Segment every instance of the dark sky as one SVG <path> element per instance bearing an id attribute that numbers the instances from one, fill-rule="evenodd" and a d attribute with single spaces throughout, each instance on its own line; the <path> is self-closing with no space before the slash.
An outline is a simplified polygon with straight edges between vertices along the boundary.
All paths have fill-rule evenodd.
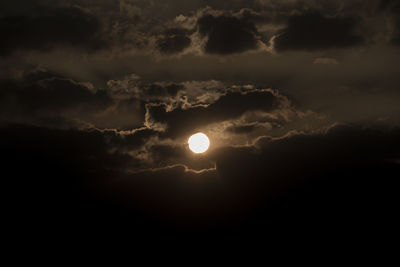
<path id="1" fill-rule="evenodd" d="M 2 154 L 3 187 L 13 222 L 23 235 L 36 235 L 38 231 L 49 234 L 66 226 L 71 233 L 119 228 L 120 232 L 145 234 L 222 232 L 226 234 L 243 232 L 279 234 L 280 229 L 290 229 L 290 233 L 297 234 L 305 229 L 316 234 L 329 228 L 331 235 L 353 233 L 365 239 L 365 229 L 380 229 L 391 222 L 392 210 L 396 207 L 398 179 L 400 171 L 400 3 L 394 0 L 242 0 L 230 1 L 208 0 L 16 0 L 0 2 L 0 147 Z M 211 141 L 211 148 L 203 155 L 194 155 L 187 147 L 188 136 L 200 131 L 208 135 Z"/>

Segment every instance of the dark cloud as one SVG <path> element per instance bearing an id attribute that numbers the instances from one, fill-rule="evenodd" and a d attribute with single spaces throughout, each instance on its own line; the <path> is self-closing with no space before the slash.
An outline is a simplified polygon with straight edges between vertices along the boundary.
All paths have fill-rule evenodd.
<path id="1" fill-rule="evenodd" d="M 96 90 L 89 84 L 81 83 L 45 72 L 36 72 L 27 75 L 19 79 L 8 79 L 0 81 L 0 97 L 1 109 L 0 107 L 1 120 L 11 122 L 23 121 L 27 122 L 33 119 L 47 119 L 56 118 L 60 119 L 64 117 L 83 119 L 86 115 L 102 111 L 115 103 L 112 98 L 105 90 Z"/>
<path id="2" fill-rule="evenodd" d="M 81 82 L 67 78 L 59 74 L 41 70 L 31 70 L 21 76 L 7 79 L 0 79 L 0 122 L 17 123 L 25 123 L 50 127 L 87 127 L 110 128 L 122 130 L 131 130 L 143 126 L 145 119 L 145 102 L 150 101 L 161 101 L 177 94 L 182 87 L 178 84 L 171 83 L 161 84 L 145 83 L 129 87 L 128 91 L 126 87 L 119 87 L 110 82 L 111 88 L 94 86 L 91 82 Z"/>
<path id="3" fill-rule="evenodd" d="M 400 13 L 400 3 L 399 5 L 398 1 L 392 0 L 380 0 L 379 7 L 380 10 L 391 9 L 389 10 L 395 13 Z"/>
<path id="4" fill-rule="evenodd" d="M 204 229 L 228 229 L 232 227 L 269 233 L 270 227 L 298 227 L 314 233 L 326 227 L 332 227 L 343 220 L 350 224 L 369 226 L 377 222 L 374 217 L 384 222 L 395 204 L 396 195 L 394 191 L 398 184 L 400 149 L 400 134 L 398 129 L 349 127 L 336 127 L 325 133 L 306 135 L 298 134 L 274 140 L 264 138 L 251 147 L 223 147 L 212 155 L 217 163 L 217 170 L 192 171 L 181 165 L 132 173 L 126 172 L 131 159 L 129 155 L 110 151 L 110 143 L 103 132 L 97 131 L 58 130 L 21 126 L 9 126 L 0 128 L 0 144 L 3 154 L 7 155 L 4 165 L 10 175 L 5 178 L 8 195 L 13 196 L 20 211 L 18 218 L 31 215 L 30 211 L 33 206 L 39 229 L 42 221 L 50 218 L 63 218 L 67 221 L 57 221 L 56 227 L 78 219 L 80 223 L 74 230 L 78 230 L 82 225 L 96 223 L 93 227 L 113 226 L 114 222 L 120 227 L 133 227 L 134 232 L 143 230 L 141 222 L 150 223 L 145 229 L 156 227 L 182 227 L 187 230 Z M 157 148 L 167 158 L 175 152 Z M 322 224 L 316 227 L 315 220 Z M 341 226 L 339 231 L 347 231 Z"/>
<path id="5" fill-rule="evenodd" d="M 59 78 L 51 78 L 38 81 L 32 84 L 23 82 L 9 81 L 3 81 L 0 85 L 3 88 L 1 96 L 1 100 L 9 100 L 14 101 L 16 105 L 26 112 L 47 111 L 51 111 L 55 112 L 69 109 L 79 107 L 83 105 L 98 110 L 103 109 L 112 103 L 112 100 L 106 92 L 101 90 L 96 92 L 91 91 L 86 85 L 77 83 L 72 80 Z"/>
<path id="6" fill-rule="evenodd" d="M 379 8 L 380 8 L 380 11 L 388 11 L 388 12 L 393 14 L 394 20 L 394 31 L 393 35 L 392 40 L 391 40 L 394 45 L 400 45 L 400 4 L 398 1 L 388 0 L 381 0 Z"/>
<path id="7" fill-rule="evenodd" d="M 395 165 L 400 155 L 400 133 L 398 129 L 381 128 L 356 126 L 335 126 L 326 133 L 308 134 L 295 133 L 286 137 L 277 139 L 261 138 L 253 146 L 238 148 L 224 148 L 217 153 L 217 170 L 227 179 L 253 176 L 254 178 L 272 181 L 273 177 L 277 179 L 296 179 L 296 175 L 303 178 L 316 176 L 320 177 L 333 175 L 333 179 L 341 180 L 348 174 L 328 173 L 329 171 L 338 170 L 342 168 L 357 169 L 361 166 L 365 167 L 377 165 Z M 230 162 L 242 162 L 242 164 L 230 164 Z M 363 178 L 359 175 L 355 175 L 359 179 Z"/>
<path id="8" fill-rule="evenodd" d="M 106 181 L 110 182 L 118 176 L 108 175 L 112 172 L 123 169 L 130 158 L 122 154 L 109 152 L 109 147 L 102 133 L 97 131 L 60 130 L 21 125 L 9 125 L 0 127 L 0 145 L 2 153 L 2 180 L 3 188 L 8 192 L 2 195 L 8 199 L 7 212 L 13 218 L 7 226 L 18 230 L 21 236 L 33 235 L 39 231 L 48 237 L 61 227 L 66 227 L 72 230 L 67 235 L 79 232 L 95 218 L 100 221 L 102 212 L 114 212 L 96 195 L 100 195 L 99 186 Z M 51 220 L 53 224 L 47 224 Z"/>
<path id="9" fill-rule="evenodd" d="M 157 40 L 157 47 L 161 53 L 168 54 L 172 54 L 182 52 L 185 48 L 189 47 L 191 43 L 191 39 L 188 36 L 188 31 L 180 29 L 169 29 L 161 38 Z"/>
<path id="10" fill-rule="evenodd" d="M 200 34 L 207 37 L 208 39 L 205 46 L 205 52 L 213 54 L 229 54 L 245 52 L 245 51 L 257 49 L 260 36 L 254 24 L 246 20 L 226 14 L 224 15 L 217 16 L 206 14 L 198 19 L 197 23 Z"/>
<path id="11" fill-rule="evenodd" d="M 180 84 L 175 83 L 165 84 L 156 83 L 152 83 L 150 84 L 145 84 L 140 87 L 140 93 L 144 98 L 148 100 L 153 99 L 157 99 L 168 97 L 176 97 L 179 91 L 181 91 L 185 88 Z"/>
<path id="12" fill-rule="evenodd" d="M 277 140 L 261 139 L 254 147 L 228 148 L 223 148 L 216 154 L 217 164 L 217 170 L 226 187 L 230 187 L 238 196 L 239 202 L 259 206 L 261 214 L 258 218 L 260 224 L 267 223 L 272 218 L 265 213 L 266 206 L 278 205 L 286 219 L 301 216 L 308 222 L 317 216 L 337 219 L 346 218 L 356 223 L 371 215 L 378 216 L 390 211 L 397 196 L 393 189 L 399 182 L 394 178 L 400 171 L 399 159 L 400 143 L 400 134 L 399 130 L 368 128 L 357 127 L 335 127 L 325 134 L 318 134 L 306 135 L 298 134 Z"/>
<path id="13" fill-rule="evenodd" d="M 69 130 L 65 130 L 13 124 L 1 126 L 1 144 L 2 150 L 7 157 L 4 159 L 11 163 L 16 164 L 26 165 L 47 173 L 47 168 L 51 171 L 55 171 L 55 166 L 51 166 L 51 163 L 55 163 L 71 170 L 98 171 L 100 165 L 102 170 L 109 169 L 121 169 L 127 163 L 127 157 L 121 154 L 109 152 L 110 145 L 102 132 L 95 130 L 82 131 L 73 129 Z M 25 172 L 25 170 L 19 170 L 17 166 L 9 165 L 10 170 L 9 174 L 20 171 Z M 38 166 L 32 166 L 39 162 Z M 44 175 L 42 178 L 49 178 Z M 52 175 L 57 176 L 57 172 Z M 36 179 L 41 179 L 39 175 Z"/>
<path id="14" fill-rule="evenodd" d="M 91 14 L 77 7 L 60 7 L 56 8 L 44 7 L 40 7 L 37 13 L 14 15 L 10 14 L 0 18 L 0 34 L 3 40 L 0 46 L 0 55 L 6 56 L 16 51 L 23 50 L 31 50 L 46 51 L 57 46 L 71 46 L 84 48 L 88 50 L 94 50 L 103 46 L 104 44 L 98 37 L 100 30 L 100 23 L 98 19 Z"/>
<path id="15" fill-rule="evenodd" d="M 166 101 L 177 97 L 178 93 L 182 92 L 185 88 L 183 84 L 174 82 L 151 82 L 143 80 L 138 76 L 134 74 L 132 74 L 120 80 L 111 80 L 107 81 L 107 85 L 109 90 L 115 95 L 126 98 L 134 97 L 144 102 L 158 102 L 162 100 Z"/>
<path id="16" fill-rule="evenodd" d="M 400 45 L 400 33 L 392 39 L 393 44 L 398 45 Z M 400 23 L 398 23 L 399 29 L 400 27 Z"/>
<path id="17" fill-rule="evenodd" d="M 253 124 L 253 125 L 236 126 L 232 126 L 226 129 L 227 132 L 229 132 L 237 134 L 244 134 L 252 132 L 257 126 Z"/>
<path id="18" fill-rule="evenodd" d="M 344 48 L 362 44 L 363 42 L 363 38 L 355 33 L 355 28 L 358 22 L 357 18 L 345 17 L 325 17 L 318 13 L 309 13 L 305 14 L 290 16 L 287 27 L 274 39 L 275 49 L 279 52 L 291 50 L 305 50 L 310 51 L 339 48 Z"/>
<path id="19" fill-rule="evenodd" d="M 149 106 L 148 112 L 150 120 L 153 122 L 167 124 L 166 134 L 172 136 L 184 136 L 191 132 L 201 130 L 201 128 L 209 124 L 231 119 L 236 118 L 248 111 L 264 111 L 268 112 L 279 107 L 280 101 L 271 91 L 257 91 L 243 92 L 229 92 L 221 97 L 213 103 L 205 107 L 203 106 L 197 106 L 186 109 L 180 108 L 175 109 L 169 112 L 166 111 L 164 106 Z"/>
<path id="20" fill-rule="evenodd" d="M 400 167 L 399 94 L 399 53 L 395 44 L 399 30 L 397 1 L 353 1 L 265 0 L 243 1 L 128 0 L 120 1 L 90 0 L 17 0 L 0 3 L 0 32 L 3 41 L 0 45 L 0 142 L 3 196 L 5 200 L 4 222 L 12 221 L 6 228 L 16 241 L 33 233 L 39 236 L 31 240 L 41 240 L 56 233 L 80 237 L 90 232 L 102 239 L 107 231 L 125 237 L 134 231 L 134 242 L 140 234 L 150 240 L 148 233 L 170 233 L 175 237 L 183 234 L 197 241 L 191 234 L 198 231 L 203 234 L 227 233 L 236 239 L 240 232 L 259 237 L 266 232 L 265 242 L 271 242 L 271 235 L 293 234 L 305 232 L 306 238 L 299 238 L 300 242 L 327 232 L 342 239 L 359 234 L 360 240 L 370 239 L 374 232 L 391 231 L 395 215 Z M 187 136 L 198 131 L 206 132 L 211 142 L 210 149 L 201 155 L 192 153 L 187 146 Z M 269 40 L 279 54 L 270 53 Z"/>
<path id="21" fill-rule="evenodd" d="M 158 136 L 158 132 L 151 129 L 145 128 L 135 129 L 132 133 L 125 134 L 121 136 L 115 136 L 115 133 L 111 134 L 114 140 L 112 140 L 112 144 L 118 146 L 120 150 L 126 151 L 130 151 L 134 149 L 136 149 L 144 145 L 150 138 Z"/>

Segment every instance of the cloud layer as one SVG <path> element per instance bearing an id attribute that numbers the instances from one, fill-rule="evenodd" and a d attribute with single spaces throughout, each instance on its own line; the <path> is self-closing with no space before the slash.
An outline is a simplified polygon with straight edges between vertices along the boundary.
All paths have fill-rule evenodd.
<path id="1" fill-rule="evenodd" d="M 132 0 L 110 1 L 74 0 L 38 1 L 20 0 L 0 5 L 0 32 L 3 41 L 0 46 L 0 150 L 3 154 L 2 173 L 10 215 L 23 233 L 28 221 L 38 233 L 51 233 L 62 228 L 81 234 L 83 225 L 97 233 L 113 229 L 145 235 L 149 232 L 192 233 L 236 233 L 243 230 L 256 235 L 286 232 L 319 234 L 327 229 L 335 233 L 352 233 L 350 225 L 360 229 L 360 236 L 377 227 L 387 227 L 395 208 L 400 158 L 399 105 L 399 3 L 391 0 L 353 1 L 276 0 L 234 1 Z M 211 141 L 210 149 L 202 155 L 193 154 L 187 147 L 188 136 L 200 131 L 206 133 Z"/>
<path id="2" fill-rule="evenodd" d="M 80 47 L 89 50 L 97 49 L 105 45 L 98 37 L 100 30 L 100 22 L 98 18 L 78 7 L 51 8 L 43 7 L 36 14 L 8 16 L 0 18 L 0 33 L 4 41 L 2 43 L 0 47 L 0 55 L 5 56 L 16 51 L 25 50 L 32 50 L 45 51 L 58 46 L 69 46 Z"/>

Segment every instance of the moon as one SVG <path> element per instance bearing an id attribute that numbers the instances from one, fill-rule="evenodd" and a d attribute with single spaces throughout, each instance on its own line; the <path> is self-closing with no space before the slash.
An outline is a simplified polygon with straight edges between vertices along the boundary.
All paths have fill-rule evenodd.
<path id="1" fill-rule="evenodd" d="M 210 145 L 210 143 L 209 139 L 205 134 L 200 132 L 201 133 L 197 133 L 191 136 L 190 137 L 188 140 L 189 149 L 193 152 L 197 154 L 206 152 L 208 149 Z"/>

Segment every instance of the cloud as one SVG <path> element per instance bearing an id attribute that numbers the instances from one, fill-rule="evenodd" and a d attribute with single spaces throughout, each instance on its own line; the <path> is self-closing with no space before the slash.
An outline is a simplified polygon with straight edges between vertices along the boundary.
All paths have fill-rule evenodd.
<path id="1" fill-rule="evenodd" d="M 82 107 L 88 109 L 99 110 L 108 106 L 112 103 L 112 99 L 108 96 L 107 92 L 101 90 L 93 92 L 90 84 L 79 83 L 72 80 L 50 75 L 46 77 L 40 77 L 40 74 L 33 74 L 25 77 L 21 80 L 2 80 L 0 85 L 2 89 L 1 94 L 1 99 L 3 102 L 3 112 L 7 112 L 6 108 L 13 106 L 23 112 L 27 113 L 44 112 L 48 111 L 53 113 Z"/>
<path id="2" fill-rule="evenodd" d="M 358 22 L 357 18 L 347 17 L 326 17 L 317 12 L 298 15 L 294 15 L 290 17 L 287 27 L 279 34 L 278 34 L 274 40 L 274 46 L 277 52 L 282 52 L 292 50 L 300 50 L 313 51 L 340 48 L 344 48 L 362 44 L 364 42 L 363 38 L 354 32 Z"/>
<path id="3" fill-rule="evenodd" d="M 203 52 L 215 55 L 230 55 L 250 51 L 270 51 L 269 40 L 283 27 L 289 18 L 307 16 L 310 10 L 316 10 L 323 19 L 314 18 L 308 19 L 327 26 L 334 24 L 334 34 L 341 40 L 348 39 L 350 47 L 354 43 L 362 43 L 363 39 L 348 29 L 343 31 L 339 28 L 359 26 L 358 17 L 364 17 L 376 2 L 366 3 L 359 1 L 326 1 L 322 3 L 314 1 L 240 1 L 224 4 L 213 1 L 207 3 L 207 7 L 197 1 L 184 4 L 178 0 L 167 5 L 162 1 L 154 1 L 150 3 L 143 1 L 122 1 L 113 3 L 86 1 L 68 1 L 69 7 L 65 1 L 56 1 L 51 3 L 47 1 L 21 1 L 22 5 L 14 4 L 4 5 L 0 28 L 3 34 L 7 35 L 8 42 L 2 43 L 2 54 L 5 55 L 20 50 L 51 52 L 52 48 L 68 46 L 73 52 L 80 54 L 98 50 L 106 53 L 108 57 L 123 57 L 133 54 L 155 56 L 169 56 L 185 54 L 203 55 Z M 297 29 L 285 34 L 285 39 L 291 37 Z M 318 30 L 313 37 L 321 35 L 324 31 Z M 337 48 L 345 45 L 336 40 Z M 363 34 L 369 35 L 365 25 Z M 280 40 L 283 44 L 291 41 Z M 342 31 L 341 35 L 337 35 L 336 31 Z M 288 28 L 292 27 L 297 23 L 293 23 Z"/>
<path id="4" fill-rule="evenodd" d="M 205 52 L 212 54 L 223 54 L 223 55 L 243 52 L 259 48 L 260 35 L 257 30 L 254 24 L 241 18 L 236 17 L 228 14 L 219 15 L 215 16 L 210 14 L 206 14 L 199 18 L 197 22 L 199 33 L 203 36 L 207 37 L 207 41 L 205 45 Z"/>
<path id="5" fill-rule="evenodd" d="M 147 1 L 141 0 L 108 1 L 78 0 L 17 0 L 0 4 L 0 31 L 4 38 L 0 51 L 4 60 L 0 62 L 0 145 L 2 159 L 4 196 L 15 220 L 22 225 L 17 233 L 30 226 L 38 233 L 52 233 L 64 228 L 80 234 L 91 228 L 97 234 L 118 229 L 145 233 L 161 231 L 176 233 L 182 229 L 209 232 L 251 230 L 258 237 L 260 232 L 277 233 L 296 231 L 304 233 L 330 231 L 346 232 L 352 224 L 364 233 L 381 226 L 387 228 L 388 216 L 396 210 L 400 155 L 400 133 L 398 127 L 398 48 L 389 44 L 398 37 L 397 1 L 383 1 L 343 0 L 314 1 L 304 0 L 206 1 L 211 7 L 204 7 L 204 1 L 164 0 Z M 204 154 L 196 155 L 187 148 L 187 137 L 197 131 L 204 131 L 210 138 L 212 147 Z M 277 53 L 264 53 L 271 50 L 274 40 Z M 359 124 L 337 126 L 346 122 Z"/>
<path id="6" fill-rule="evenodd" d="M 194 170 L 200 170 L 210 168 L 214 163 L 209 157 L 205 157 L 200 160 L 192 157 L 192 153 L 188 150 L 185 144 L 189 135 L 199 131 L 206 132 L 214 142 L 211 150 L 228 144 L 239 145 L 251 143 L 261 135 L 280 136 L 284 135 L 294 127 L 299 130 L 310 131 L 327 123 L 315 113 L 310 111 L 305 112 L 298 110 L 293 106 L 288 98 L 280 94 L 277 90 L 256 88 L 252 85 L 236 86 L 230 86 L 217 81 L 193 81 L 178 83 L 167 83 L 163 82 L 149 83 L 141 80 L 136 76 L 132 76 L 120 81 L 109 81 L 112 92 L 118 95 L 128 94 L 146 103 L 146 112 L 144 126 L 139 132 L 143 132 L 139 145 L 132 147 L 130 152 L 132 156 L 140 161 L 147 168 L 160 168 L 177 164 L 183 164 Z M 128 138 L 139 140 L 135 129 L 135 134 Z M 135 170 L 141 167 L 135 166 Z M 302 123 L 308 126 L 303 127 Z"/>
<path id="7" fill-rule="evenodd" d="M 331 65 L 336 65 L 340 63 L 336 60 L 337 59 L 332 58 L 316 58 L 313 63 L 314 64 Z"/>
<path id="8" fill-rule="evenodd" d="M 262 35 L 257 31 L 256 22 L 261 22 L 265 20 L 261 15 L 250 9 L 242 9 L 238 12 L 234 12 L 230 10 L 215 10 L 210 7 L 198 9 L 195 13 L 190 16 L 180 15 L 175 17 L 174 20 L 168 21 L 166 30 L 156 38 L 156 49 L 164 54 L 179 54 L 183 51 L 185 55 L 189 54 L 202 55 L 205 53 L 209 54 L 226 55 L 242 53 L 248 51 L 267 47 L 262 41 Z"/>
<path id="9" fill-rule="evenodd" d="M 400 4 L 398 1 L 388 0 L 382 0 L 380 1 L 379 10 L 382 11 L 392 13 L 393 19 L 393 26 L 394 28 L 392 34 L 393 35 L 391 40 L 393 45 L 400 45 L 400 17 L 399 19 L 400 11 Z"/>
<path id="10" fill-rule="evenodd" d="M 253 131 L 254 131 L 257 126 L 256 124 L 249 124 L 249 125 L 231 126 L 226 129 L 227 132 L 231 132 L 237 134 L 244 134 L 249 133 Z"/>
<path id="11" fill-rule="evenodd" d="M 3 161 L 6 171 L 19 179 L 5 178 L 8 193 L 19 199 L 19 210 L 28 210 L 33 206 L 38 220 L 52 216 L 79 218 L 82 223 L 94 221 L 109 224 L 122 218 L 132 227 L 137 225 L 138 219 L 159 222 L 164 226 L 182 226 L 190 230 L 199 229 L 250 225 L 259 231 L 276 224 L 292 222 L 301 215 L 300 227 L 305 227 L 315 219 L 331 218 L 327 225 L 335 224 L 336 219 L 359 222 L 369 216 L 393 209 L 396 184 L 395 176 L 400 172 L 398 161 L 400 157 L 400 134 L 398 129 L 352 126 L 336 126 L 325 132 L 310 134 L 295 133 L 278 139 L 262 138 L 252 146 L 222 147 L 211 155 L 216 161 L 216 169 L 212 168 L 199 172 L 192 171 L 183 164 L 176 164 L 161 168 L 143 169 L 136 172 L 129 172 L 131 157 L 127 154 L 109 149 L 114 143 L 107 137 L 111 132 L 94 131 L 66 130 L 10 125 L 0 128 L 0 147 L 7 158 Z M 163 150 L 160 159 L 172 157 L 176 150 Z"/>
<path id="12" fill-rule="evenodd" d="M 79 231 L 84 224 L 95 217 L 100 220 L 101 214 L 100 210 L 107 213 L 112 211 L 101 201 L 101 191 L 99 186 L 112 181 L 112 177 L 117 178 L 117 175 L 109 175 L 113 172 L 119 173 L 131 159 L 126 155 L 116 152 L 110 152 L 109 147 L 102 133 L 98 131 L 87 131 L 54 129 L 21 125 L 1 125 L 0 130 L 0 148 L 2 152 L 2 168 L 3 186 L 8 190 L 3 196 L 9 200 L 7 212 L 14 217 L 16 225 L 33 217 L 37 218 L 21 230 L 29 232 L 32 228 L 41 229 L 41 233 L 47 233 L 65 223 Z M 56 221 L 50 226 L 44 227 L 51 216 Z M 76 220 L 80 221 L 79 225 L 68 223 Z"/>
<path id="13" fill-rule="evenodd" d="M 333 179 L 342 179 L 342 177 L 335 177 L 336 174 L 324 173 L 330 169 L 353 168 L 357 169 L 361 166 L 367 167 L 370 163 L 388 165 L 395 159 L 399 157 L 400 139 L 399 130 L 376 126 L 344 125 L 336 125 L 327 130 L 307 134 L 296 132 L 280 138 L 261 137 L 253 146 L 233 147 L 226 147 L 216 152 L 217 164 L 217 169 L 225 179 L 231 179 L 235 176 L 240 177 L 247 177 L 252 176 L 258 179 L 270 180 L 277 179 L 295 179 L 296 175 L 302 177 L 333 175 Z M 243 163 L 238 165 L 229 162 Z M 361 175 L 355 175 L 358 179 Z"/>
<path id="14" fill-rule="evenodd" d="M 166 54 L 173 54 L 182 52 L 185 48 L 189 47 L 191 43 L 191 39 L 188 36 L 187 31 L 186 31 L 182 29 L 170 29 L 166 31 L 166 32 L 162 37 L 157 40 L 157 47 L 160 52 Z"/>
<path id="15" fill-rule="evenodd" d="M 158 132 L 148 128 L 144 127 L 136 129 L 129 131 L 121 132 L 108 130 L 102 131 L 109 140 L 113 147 L 116 147 L 119 151 L 130 152 L 133 150 L 140 148 L 147 143 L 150 139 L 158 136 Z"/>
<path id="16" fill-rule="evenodd" d="M 33 50 L 42 51 L 47 51 L 57 46 L 70 46 L 77 47 L 89 50 L 94 50 L 103 47 L 104 43 L 98 37 L 100 30 L 100 23 L 98 19 L 91 14 L 78 7 L 57 7 L 53 8 L 47 7 L 41 7 L 37 14 L 10 15 L 0 18 L 0 34 L 3 40 L 0 45 L 0 55 L 5 56 L 17 51 Z"/>
<path id="17" fill-rule="evenodd" d="M 148 102 L 148 115 L 155 122 L 164 123 L 167 127 L 165 132 L 145 127 L 122 131 L 115 129 L 57 129 L 19 125 L 0 125 L 0 148 L 6 159 L 3 163 L 7 171 L 19 180 L 8 178 L 6 184 L 9 194 L 17 197 L 19 210 L 31 210 L 34 206 L 37 218 L 46 219 L 52 210 L 51 216 L 78 218 L 82 221 L 108 223 L 122 219 L 132 226 L 137 226 L 138 221 L 158 222 L 162 225 L 181 226 L 191 229 L 238 227 L 251 226 L 260 231 L 271 225 L 291 222 L 300 216 L 304 219 L 304 227 L 317 218 L 344 218 L 359 221 L 368 214 L 376 215 L 379 211 L 371 206 L 377 204 L 393 209 L 391 188 L 396 188 L 392 175 L 399 172 L 400 133 L 398 129 L 352 126 L 333 127 L 328 131 L 301 132 L 301 127 L 291 124 L 277 137 L 271 137 L 274 128 L 291 120 L 299 120 L 300 112 L 292 110 L 287 98 L 270 89 L 256 89 L 252 86 L 227 86 L 218 82 L 148 83 L 135 76 L 119 82 L 115 79 L 104 92 L 92 86 L 44 72 L 37 72 L 18 81 L 14 80 L 3 81 L 2 99 L 13 99 L 29 113 L 40 111 L 55 113 L 84 106 L 86 111 L 97 111 L 132 98 Z M 231 141 L 219 144 L 217 148 L 200 158 L 190 153 L 182 141 L 187 133 L 214 124 L 220 125 L 229 121 L 221 133 Z M 255 133 L 257 141 L 242 145 L 229 145 L 240 136 Z M 173 105 L 167 112 L 165 107 L 172 98 L 181 99 L 187 93 L 187 102 Z M 283 122 L 273 117 L 279 113 L 292 112 L 297 114 Z M 264 118 L 258 113 L 270 115 Z"/>
<path id="18" fill-rule="evenodd" d="M 166 102 L 172 102 L 172 99 L 179 97 L 178 94 L 185 89 L 184 85 L 180 83 L 170 82 L 153 82 L 143 81 L 138 75 L 132 74 L 126 76 L 120 80 L 111 80 L 107 81 L 108 88 L 115 97 L 123 99 L 126 98 L 134 97 L 141 100 L 145 102 L 158 102 L 162 100 Z"/>
<path id="19" fill-rule="evenodd" d="M 345 218 L 358 221 L 371 214 L 380 214 L 380 208 L 372 208 L 377 202 L 389 210 L 395 194 L 388 185 L 394 186 L 398 182 L 393 179 L 393 173 L 400 173 L 400 166 L 394 161 L 400 157 L 400 133 L 398 129 L 352 126 L 338 126 L 331 129 L 326 133 L 304 134 L 294 134 L 280 139 L 261 138 L 254 146 L 246 147 L 225 147 L 216 153 L 216 165 L 217 171 L 223 181 L 224 186 L 231 188 L 237 196 L 241 205 L 257 206 L 262 215 L 259 219 L 260 225 L 267 223 L 271 218 L 267 211 L 277 205 L 282 212 L 276 211 L 281 216 L 290 220 L 301 214 L 308 221 L 315 216 Z M 355 208 L 358 214 L 353 214 Z"/>
<path id="20" fill-rule="evenodd" d="M 25 123 L 44 126 L 55 127 L 98 127 L 102 128 L 113 127 L 121 129 L 136 127 L 143 124 L 145 112 L 144 106 L 140 102 L 135 96 L 121 97 L 122 93 L 114 94 L 106 89 L 97 88 L 90 83 L 86 82 L 79 82 L 48 71 L 39 70 L 35 70 L 13 79 L 4 79 L 0 80 L 0 101 L 1 105 L 0 110 L 0 118 L 1 122 L 14 123 Z"/>
<path id="21" fill-rule="evenodd" d="M 399 13 L 400 11 L 400 6 L 397 1 L 393 0 L 380 0 L 379 3 L 379 8 L 380 10 L 384 10 L 389 8 L 395 13 Z"/>
<path id="22" fill-rule="evenodd" d="M 180 107 L 168 112 L 166 111 L 165 107 L 161 105 L 153 106 L 148 106 L 148 111 L 149 124 L 156 123 L 165 124 L 167 128 L 165 134 L 168 136 L 184 136 L 192 132 L 200 130 L 207 125 L 232 119 L 237 118 L 249 111 L 264 111 L 269 112 L 279 107 L 280 101 L 276 96 L 272 90 L 252 90 L 248 91 L 238 92 L 231 91 L 221 96 L 214 102 L 206 106 L 202 105 L 195 106 L 185 109 Z"/>

